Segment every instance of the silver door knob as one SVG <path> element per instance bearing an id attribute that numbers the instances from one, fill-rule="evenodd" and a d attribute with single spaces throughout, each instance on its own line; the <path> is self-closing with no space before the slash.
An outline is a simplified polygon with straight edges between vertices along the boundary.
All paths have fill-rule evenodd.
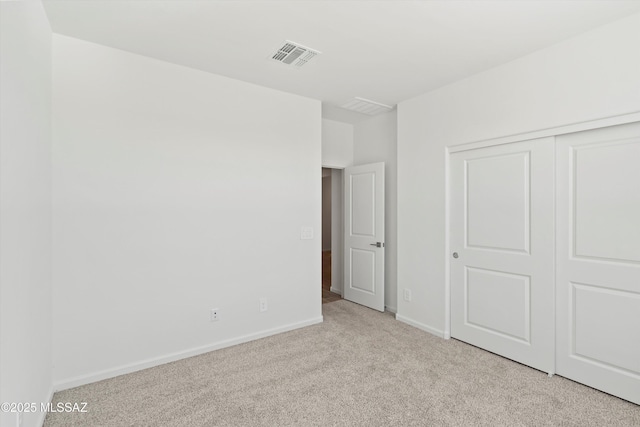
<path id="1" fill-rule="evenodd" d="M 459 256 L 457 252 L 454 252 L 452 256 L 457 259 Z"/>
<path id="2" fill-rule="evenodd" d="M 374 246 L 381 248 L 379 247 L 383 247 L 384 244 L 381 242 L 375 242 L 377 243 L 372 243 L 369 245 Z"/>

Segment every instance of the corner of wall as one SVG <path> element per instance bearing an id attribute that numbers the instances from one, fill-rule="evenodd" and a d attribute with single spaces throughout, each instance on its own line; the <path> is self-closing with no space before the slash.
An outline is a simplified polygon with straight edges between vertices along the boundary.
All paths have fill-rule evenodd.
<path id="1" fill-rule="evenodd" d="M 0 36 L 2 63 L 0 82 L 2 88 L 0 126 L 0 206 L 0 256 L 2 260 L 0 267 L 0 358 L 3 362 L 0 366 L 0 402 L 32 402 L 38 405 L 38 412 L 23 413 L 23 427 L 41 425 L 46 413 L 39 412 L 39 404 L 50 402 L 52 386 L 52 300 L 51 149 L 52 84 L 51 63 L 51 30 L 42 2 L 0 2 Z M 17 413 L 3 411 L 0 415 L 0 425 L 15 425 Z"/>

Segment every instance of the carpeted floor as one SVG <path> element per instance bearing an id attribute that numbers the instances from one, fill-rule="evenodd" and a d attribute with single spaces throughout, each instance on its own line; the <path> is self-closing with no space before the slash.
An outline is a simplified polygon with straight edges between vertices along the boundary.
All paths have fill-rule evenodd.
<path id="1" fill-rule="evenodd" d="M 57 393 L 53 402 L 88 402 L 87 413 L 50 413 L 45 426 L 439 426 L 640 426 L 640 407 L 557 376 L 550 378 L 545 374 L 455 340 L 443 340 L 397 321 L 392 317 L 343 300 L 323 305 L 325 323 Z"/>

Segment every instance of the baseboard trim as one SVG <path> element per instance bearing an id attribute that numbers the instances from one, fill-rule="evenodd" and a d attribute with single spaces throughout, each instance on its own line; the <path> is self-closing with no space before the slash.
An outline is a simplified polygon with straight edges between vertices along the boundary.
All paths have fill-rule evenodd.
<path id="1" fill-rule="evenodd" d="M 396 320 L 407 324 L 429 333 L 444 339 L 448 338 L 444 331 L 427 325 L 398 314 L 396 314 Z"/>
<path id="2" fill-rule="evenodd" d="M 385 306 L 385 311 L 391 312 L 392 313 L 396 315 L 397 315 L 397 308 L 395 307 Z"/>
<path id="3" fill-rule="evenodd" d="M 338 289 L 332 286 L 331 288 L 330 286 L 330 292 L 332 292 L 340 295 L 343 296 L 342 293 L 342 289 Z"/>
<path id="4" fill-rule="evenodd" d="M 183 351 L 172 353 L 162 356 L 148 359 L 114 368 L 55 382 L 53 386 L 53 391 L 60 391 L 84 385 L 130 373 L 172 362 L 240 344 L 271 336 L 320 323 L 323 323 L 323 315 L 315 318 L 278 327 L 254 333 Z"/>

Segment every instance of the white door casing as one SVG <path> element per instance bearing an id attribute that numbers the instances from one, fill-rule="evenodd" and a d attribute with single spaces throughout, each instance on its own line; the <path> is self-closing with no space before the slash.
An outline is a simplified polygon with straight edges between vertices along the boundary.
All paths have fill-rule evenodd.
<path id="1" fill-rule="evenodd" d="M 557 137 L 557 297 L 557 372 L 561 375 L 631 401 L 640 405 L 640 123 L 623 125 Z"/>
<path id="2" fill-rule="evenodd" d="M 550 373 L 554 373 L 554 225 L 554 138 L 550 137 L 453 153 L 450 156 L 450 233 L 451 333 L 453 337 L 527 365 Z"/>
<path id="3" fill-rule="evenodd" d="M 344 172 L 344 210 L 345 214 L 344 229 L 345 248 L 344 255 L 344 298 L 379 311 L 384 311 L 384 262 L 385 258 L 384 237 L 384 210 L 385 206 L 384 193 L 384 162 L 357 166 L 347 167 Z"/>

